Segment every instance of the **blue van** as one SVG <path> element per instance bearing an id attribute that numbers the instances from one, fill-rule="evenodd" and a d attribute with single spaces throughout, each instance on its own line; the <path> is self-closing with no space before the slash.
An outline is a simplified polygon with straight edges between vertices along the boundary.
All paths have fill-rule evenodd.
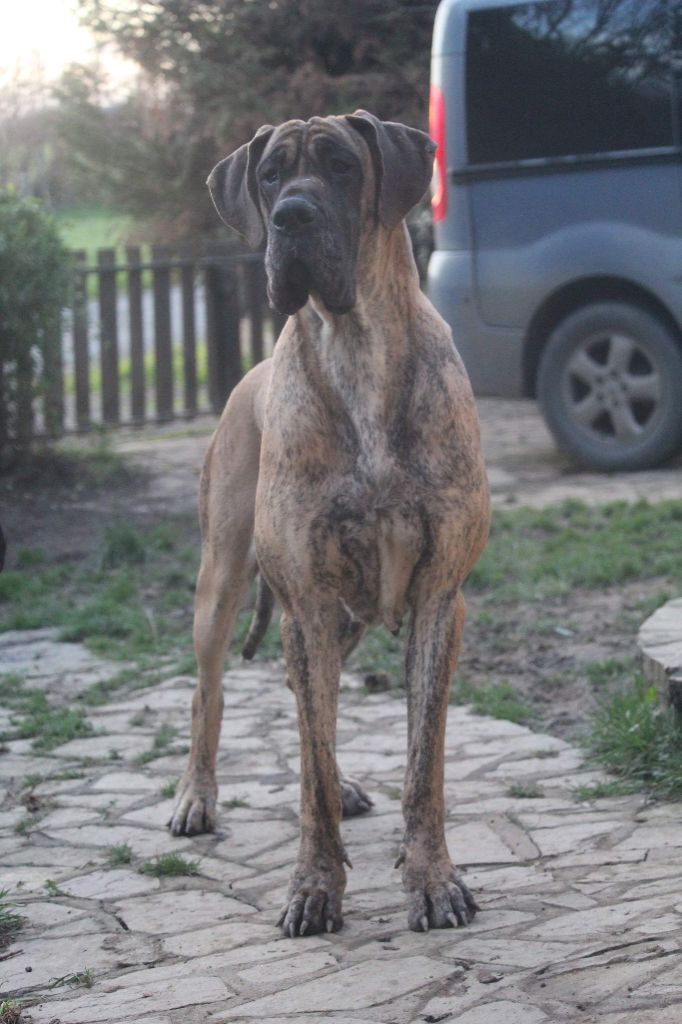
<path id="1" fill-rule="evenodd" d="M 433 303 L 450 325 L 477 394 L 536 397 L 559 446 L 580 462 L 606 471 L 652 467 L 682 450 L 682 3 L 668 0 L 443 0 L 436 15 L 432 56 L 430 130 L 438 144 L 433 197 L 435 248 L 429 263 L 428 290 Z"/>

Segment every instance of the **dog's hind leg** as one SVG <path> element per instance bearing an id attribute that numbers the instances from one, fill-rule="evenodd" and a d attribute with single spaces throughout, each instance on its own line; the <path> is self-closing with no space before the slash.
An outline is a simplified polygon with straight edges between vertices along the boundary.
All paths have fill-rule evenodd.
<path id="1" fill-rule="evenodd" d="M 188 835 L 214 830 L 217 794 L 216 763 L 223 707 L 222 678 L 226 652 L 236 617 L 244 602 L 256 571 L 256 562 L 253 550 L 253 524 L 260 444 L 260 435 L 253 417 L 253 399 L 244 382 L 233 392 L 205 461 L 200 490 L 200 514 L 202 529 L 202 555 L 195 600 L 194 642 L 198 668 L 198 682 L 192 704 L 192 738 L 188 766 L 179 785 L 175 808 L 168 826 L 174 835 Z"/>

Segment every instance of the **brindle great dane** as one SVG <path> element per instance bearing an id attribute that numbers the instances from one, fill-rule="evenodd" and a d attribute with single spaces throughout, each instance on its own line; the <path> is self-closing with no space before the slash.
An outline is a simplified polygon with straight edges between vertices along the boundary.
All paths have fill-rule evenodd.
<path id="1" fill-rule="evenodd" d="M 267 236 L 266 265 L 269 300 L 276 310 L 289 315 L 272 359 L 255 367 L 232 392 L 206 457 L 200 488 L 202 559 L 197 585 L 194 632 L 200 679 L 193 701 L 191 753 L 169 828 L 176 836 L 212 830 L 216 819 L 216 758 L 223 706 L 221 675 L 233 622 L 257 570 L 262 581 L 246 653 L 251 655 L 270 618 L 273 591 L 282 608 L 281 630 L 290 685 L 296 697 L 301 743 L 300 848 L 280 926 L 290 937 L 341 928 L 346 856 L 340 833 L 341 815 L 366 811 L 371 803 L 357 783 L 343 777 L 334 757 L 339 678 L 342 663 L 369 624 L 378 623 L 395 632 L 409 615 L 406 663 L 408 746 L 403 801 L 405 832 L 399 855 L 412 930 L 464 925 L 473 918 L 477 906 L 451 863 L 444 835 L 443 758 L 449 686 L 457 660 L 465 612 L 461 587 L 486 542 L 489 520 L 488 493 L 472 391 L 448 328 L 421 292 L 404 218 L 429 186 L 435 145 L 425 133 L 358 111 L 353 115 L 297 120 L 259 130 L 254 139 L 217 165 L 207 182 L 219 215 L 256 247 Z"/>

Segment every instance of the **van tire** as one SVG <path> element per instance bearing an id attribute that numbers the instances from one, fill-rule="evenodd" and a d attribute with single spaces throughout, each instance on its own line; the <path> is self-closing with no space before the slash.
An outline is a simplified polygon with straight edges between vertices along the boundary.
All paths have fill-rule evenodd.
<path id="1" fill-rule="evenodd" d="M 537 394 L 542 412 L 559 446 L 580 463 L 604 471 L 639 470 L 656 466 L 682 449 L 682 349 L 678 339 L 663 321 L 643 308 L 625 302 L 607 301 L 584 306 L 563 319 L 550 335 L 541 355 L 537 380 Z"/>

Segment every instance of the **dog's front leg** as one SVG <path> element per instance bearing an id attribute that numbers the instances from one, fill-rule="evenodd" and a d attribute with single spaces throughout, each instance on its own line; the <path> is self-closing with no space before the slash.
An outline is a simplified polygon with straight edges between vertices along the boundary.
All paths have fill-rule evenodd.
<path id="1" fill-rule="evenodd" d="M 428 594 L 424 587 L 414 613 L 407 654 L 408 753 L 403 802 L 405 834 L 398 862 L 403 865 L 403 882 L 408 898 L 408 923 L 412 931 L 463 925 L 473 919 L 477 907 L 471 895 L 455 871 L 445 843 L 443 777 L 445 730 L 450 683 L 458 658 L 465 613 L 464 600 L 459 590 Z"/>
<path id="2" fill-rule="evenodd" d="M 341 661 L 338 639 L 338 612 L 333 608 L 308 610 L 299 617 L 286 614 L 282 616 L 282 635 L 290 683 L 297 700 L 301 755 L 300 847 L 285 906 L 278 922 L 284 934 L 291 937 L 325 931 L 336 931 L 342 926 L 342 901 L 346 880 L 343 864 L 346 859 L 340 834 L 342 806 L 335 756 L 335 739 L 339 681 Z"/>

